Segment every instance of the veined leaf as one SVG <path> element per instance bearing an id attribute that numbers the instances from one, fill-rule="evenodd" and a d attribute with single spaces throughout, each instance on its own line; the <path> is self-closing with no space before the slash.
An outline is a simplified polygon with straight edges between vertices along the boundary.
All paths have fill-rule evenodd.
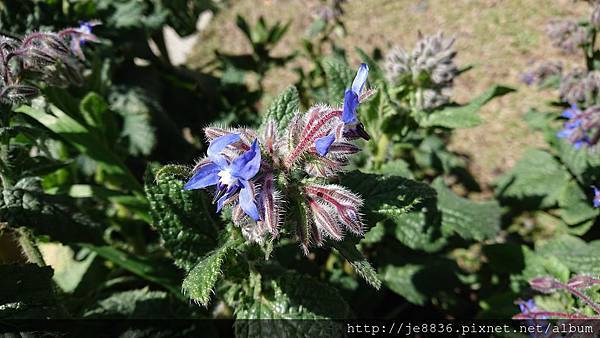
<path id="1" fill-rule="evenodd" d="M 442 213 L 442 231 L 446 233 L 454 232 L 464 239 L 480 241 L 494 238 L 500 229 L 500 225 L 501 209 L 497 202 L 485 202 L 477 203 L 461 197 L 457 195 L 445 186 L 442 179 L 436 179 L 432 185 L 437 190 L 438 204 L 438 208 Z"/>
<path id="2" fill-rule="evenodd" d="M 557 203 L 564 188 L 570 180 L 570 176 L 563 166 L 550 154 L 542 150 L 531 149 L 526 151 L 524 155 L 510 171 L 506 173 L 498 180 L 496 192 L 497 196 L 501 199 L 520 201 L 526 207 L 534 208 L 538 207 L 545 208 L 553 206 Z"/>
<path id="3" fill-rule="evenodd" d="M 236 320 L 235 329 L 237 337 L 312 337 L 316 336 L 333 337 L 341 336 L 344 328 L 334 321 L 318 319 L 342 319 L 350 317 L 349 307 L 337 290 L 310 277 L 288 272 L 269 282 L 269 288 L 258 295 L 247 295 L 236 311 Z"/>
<path id="4" fill-rule="evenodd" d="M 274 99 L 263 118 L 263 126 L 266 121 L 271 120 L 275 122 L 278 131 L 283 131 L 293 117 L 300 110 L 299 94 L 295 86 L 290 86 Z"/>
<path id="5" fill-rule="evenodd" d="M 326 77 L 330 105 L 331 104 L 335 106 L 343 102 L 344 94 L 345 90 L 351 85 L 355 72 L 348 67 L 345 63 L 333 58 L 328 58 L 324 60 L 323 65 Z"/>
<path id="6" fill-rule="evenodd" d="M 150 167 L 146 174 L 146 194 L 150 203 L 153 226 L 159 233 L 164 242 L 165 248 L 170 251 L 175 260 L 175 264 L 185 270 L 190 271 L 197 264 L 199 259 L 205 255 L 217 245 L 217 230 L 220 225 L 217 219 L 211 217 L 214 212 L 214 206 L 210 205 L 204 192 L 183 190 L 184 183 L 181 179 L 181 175 L 189 175 L 189 168 L 166 166 L 161 169 Z"/>
<path id="7" fill-rule="evenodd" d="M 435 111 L 429 114 L 425 114 L 423 119 L 418 123 L 423 127 L 431 127 L 460 128 L 467 128 L 479 125 L 483 120 L 476 114 L 479 109 L 489 101 L 496 97 L 502 96 L 514 91 L 514 89 L 503 86 L 495 85 L 466 105 L 458 107 L 448 107 L 441 110 Z"/>
<path id="8" fill-rule="evenodd" d="M 566 265 L 573 273 L 579 274 L 600 275 L 600 240 L 593 241 L 588 243 L 576 237 L 568 235 L 563 235 L 550 240 L 536 248 L 535 253 L 541 257 L 552 256 L 556 257 L 559 261 Z"/>
<path id="9" fill-rule="evenodd" d="M 376 272 L 369 262 L 357 248 L 355 244 L 350 239 L 346 238 L 343 242 L 333 242 L 332 244 L 351 265 L 359 276 L 365 280 L 369 284 L 376 289 L 379 290 L 381 286 L 381 282 L 378 277 Z"/>
<path id="10" fill-rule="evenodd" d="M 222 272 L 221 270 L 223 262 L 226 257 L 232 250 L 236 243 L 233 239 L 230 239 L 220 247 L 205 257 L 192 269 L 184 280 L 182 286 L 183 291 L 187 296 L 205 306 L 207 306 L 210 300 L 210 296 L 216 283 Z"/>

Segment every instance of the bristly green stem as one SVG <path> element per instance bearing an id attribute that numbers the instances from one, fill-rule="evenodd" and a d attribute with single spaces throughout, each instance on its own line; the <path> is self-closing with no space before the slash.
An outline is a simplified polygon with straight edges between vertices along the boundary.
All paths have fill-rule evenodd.
<path id="1" fill-rule="evenodd" d="M 36 244 L 33 236 L 29 230 L 22 227 L 17 229 L 17 233 L 19 234 L 18 242 L 24 254 L 29 262 L 37 265 L 41 267 L 46 266 L 43 256 L 40 251 Z"/>

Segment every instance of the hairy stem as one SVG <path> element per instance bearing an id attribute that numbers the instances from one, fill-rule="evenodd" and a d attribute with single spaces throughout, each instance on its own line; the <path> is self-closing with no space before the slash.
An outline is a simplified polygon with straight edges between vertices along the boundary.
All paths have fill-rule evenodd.
<path id="1" fill-rule="evenodd" d="M 19 235 L 18 242 L 24 254 L 29 262 L 37 265 L 41 267 L 46 266 L 46 264 L 40 251 L 35 242 L 34 238 L 29 230 L 25 228 L 19 228 L 17 231 Z"/>

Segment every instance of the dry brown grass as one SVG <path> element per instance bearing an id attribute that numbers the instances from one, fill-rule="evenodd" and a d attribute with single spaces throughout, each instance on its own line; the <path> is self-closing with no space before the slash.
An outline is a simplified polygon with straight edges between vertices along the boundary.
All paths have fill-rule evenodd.
<path id="1" fill-rule="evenodd" d="M 566 58 L 552 48 L 544 33 L 544 27 L 549 20 L 556 17 L 583 17 L 588 15 L 589 8 L 585 3 L 568 0 L 393 0 L 352 0 L 345 6 L 346 12 L 344 18 L 348 32 L 347 36 L 339 38 L 339 43 L 349 51 L 352 62 L 359 62 L 352 49 L 357 46 L 369 52 L 377 46 L 385 51 L 394 44 L 412 47 L 417 39 L 418 31 L 428 34 L 440 31 L 455 35 L 457 39 L 458 59 L 459 64 L 473 64 L 475 68 L 460 78 L 456 85 L 454 94 L 457 101 L 464 102 L 493 84 L 498 83 L 515 87 L 518 92 L 492 102 L 480 112 L 486 123 L 480 126 L 457 132 L 449 147 L 473 157 L 472 170 L 482 183 L 489 184 L 503 171 L 512 166 L 526 147 L 540 144 L 539 136 L 529 132 L 521 117 L 531 107 L 544 108 L 546 101 L 552 97 L 552 93 L 542 93 L 519 83 L 518 78 L 532 60 L 543 58 L 550 59 L 560 58 L 572 63 L 580 61 L 576 57 Z M 250 47 L 235 26 L 235 15 L 239 13 L 253 21 L 261 15 L 265 16 L 269 22 L 292 20 L 292 27 L 275 53 L 286 53 L 295 49 L 311 21 L 311 10 L 320 2 L 315 0 L 302 1 L 292 0 L 251 1 L 234 2 L 232 9 L 218 15 L 203 35 L 199 45 L 189 60 L 190 66 L 201 64 L 211 56 L 214 49 L 235 53 L 247 51 Z M 296 79 L 290 70 L 277 70 L 268 75 L 267 88 L 274 94 Z"/>

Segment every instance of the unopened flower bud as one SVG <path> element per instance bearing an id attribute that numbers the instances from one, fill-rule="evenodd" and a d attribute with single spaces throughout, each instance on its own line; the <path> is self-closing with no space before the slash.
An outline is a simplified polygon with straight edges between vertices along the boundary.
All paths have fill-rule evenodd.
<path id="1" fill-rule="evenodd" d="M 557 280 L 551 277 L 539 277 L 533 279 L 529 281 L 530 286 L 534 289 L 541 292 L 546 293 L 550 293 L 556 290 L 557 288 Z"/>

